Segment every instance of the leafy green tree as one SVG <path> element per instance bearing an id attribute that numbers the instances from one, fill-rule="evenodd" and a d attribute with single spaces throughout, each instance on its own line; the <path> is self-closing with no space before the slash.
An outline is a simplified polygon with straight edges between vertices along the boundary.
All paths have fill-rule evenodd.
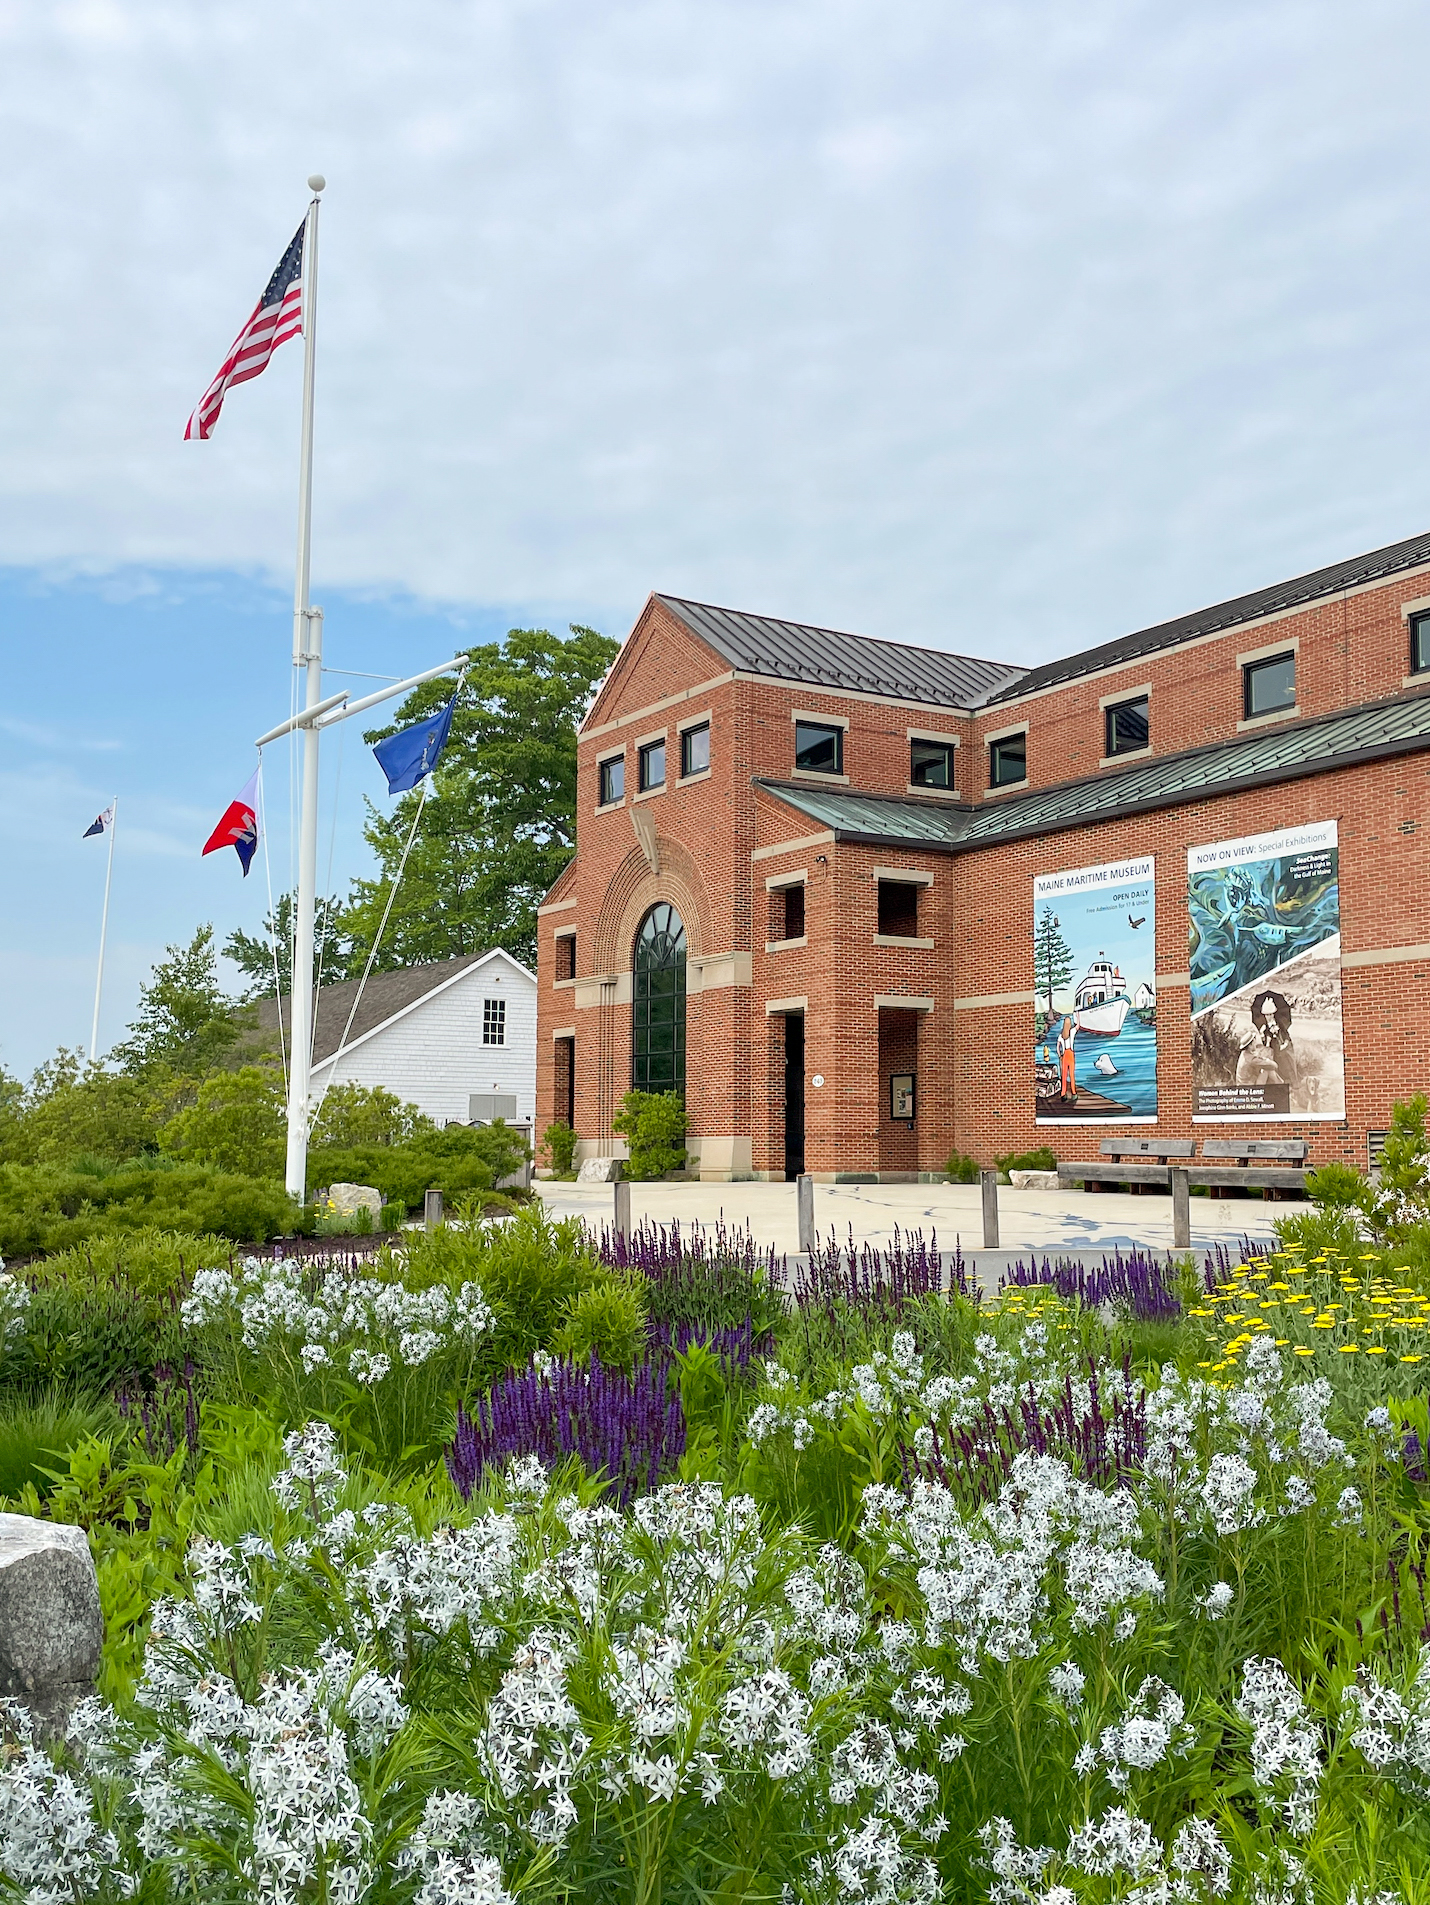
<path id="1" fill-rule="evenodd" d="M 218 982 L 212 925 L 201 926 L 186 947 L 169 945 L 166 958 L 155 965 L 148 983 L 141 986 L 139 1016 L 128 1026 L 129 1038 L 114 1048 L 112 1055 L 131 1076 L 164 1073 L 186 1079 L 201 1078 L 222 1061 L 239 1039 L 242 1029 L 233 1012 L 234 1002 L 224 994 Z"/>
<path id="2" fill-rule="evenodd" d="M 405 1143 L 420 1135 L 436 1131 L 435 1124 L 417 1109 L 381 1087 L 366 1087 L 353 1081 L 331 1087 L 324 1096 L 311 1135 L 312 1146 L 389 1146 Z"/>
<path id="3" fill-rule="evenodd" d="M 1054 991 L 1068 982 L 1074 971 L 1072 951 L 1062 931 L 1058 915 L 1049 907 L 1045 907 L 1037 922 L 1034 944 L 1035 991 L 1046 997 L 1046 1008 L 1049 1019 L 1054 1015 Z"/>
<path id="4" fill-rule="evenodd" d="M 194 1103 L 177 1113 L 160 1130 L 159 1143 L 166 1155 L 254 1178 L 270 1178 L 281 1175 L 285 1158 L 286 1132 L 282 1074 L 268 1066 L 244 1066 L 234 1071 L 213 1073 L 200 1087 Z"/>
<path id="5" fill-rule="evenodd" d="M 531 964 L 535 960 L 537 904 L 575 851 L 577 726 L 620 646 L 593 630 L 573 624 L 568 639 L 544 630 L 512 629 L 504 642 L 477 646 L 459 698 L 449 743 L 436 776 L 436 798 L 427 804 L 376 960 L 378 970 L 454 957 L 499 945 Z M 381 866 L 379 878 L 356 881 L 337 926 L 351 947 L 349 971 L 357 971 L 373 943 L 420 797 L 414 792 L 401 797 L 389 815 L 370 807 L 366 836 Z M 369 743 L 419 719 L 449 699 L 450 683 L 426 683 L 402 704 L 391 727 L 368 734 Z"/>
<path id="6" fill-rule="evenodd" d="M 242 972 L 248 982 L 242 995 L 245 1004 L 273 996 L 275 987 L 273 938 L 276 942 L 279 988 L 285 996 L 291 989 L 294 895 L 290 891 L 280 895 L 272 910 L 265 917 L 261 934 L 253 935 L 236 928 L 223 943 L 222 952 Z M 348 969 L 349 954 L 341 927 L 341 902 L 334 897 L 318 901 L 315 924 L 315 955 L 323 982 L 351 976 Z"/>
<path id="7" fill-rule="evenodd" d="M 84 1062 L 80 1054 L 63 1048 L 36 1071 L 12 1132 L 8 1154 L 27 1163 L 60 1164 L 83 1156 L 118 1163 L 153 1148 L 159 1113 L 151 1092 L 140 1079 Z"/>

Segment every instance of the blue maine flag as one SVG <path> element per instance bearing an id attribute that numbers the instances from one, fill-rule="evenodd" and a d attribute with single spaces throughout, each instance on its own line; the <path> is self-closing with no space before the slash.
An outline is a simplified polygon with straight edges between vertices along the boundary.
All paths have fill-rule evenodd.
<path id="1" fill-rule="evenodd" d="M 388 781 L 389 793 L 394 794 L 412 789 L 435 768 L 447 742 L 457 699 L 455 695 L 431 715 L 376 744 L 372 750 Z"/>

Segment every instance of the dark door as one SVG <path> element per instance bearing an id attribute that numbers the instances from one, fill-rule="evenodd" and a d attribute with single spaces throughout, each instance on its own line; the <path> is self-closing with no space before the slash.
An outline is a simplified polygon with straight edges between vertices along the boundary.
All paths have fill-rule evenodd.
<path id="1" fill-rule="evenodd" d="M 789 1014 L 784 1017 L 785 1035 L 785 1174 L 787 1180 L 800 1176 L 804 1169 L 805 1135 L 805 1021 L 802 1015 Z"/>

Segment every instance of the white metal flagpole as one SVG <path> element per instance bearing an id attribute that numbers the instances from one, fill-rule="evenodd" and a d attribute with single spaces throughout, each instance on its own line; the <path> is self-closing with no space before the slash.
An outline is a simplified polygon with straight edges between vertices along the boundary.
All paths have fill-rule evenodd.
<path id="1" fill-rule="evenodd" d="M 98 1037 L 107 931 L 115 840 L 117 829 L 117 794 L 111 804 L 107 864 L 92 1029 L 88 1056 L 91 1064 L 98 1063 Z"/>
<path id="2" fill-rule="evenodd" d="M 314 938 L 318 821 L 319 731 L 311 717 L 302 727 L 302 766 L 297 897 L 291 994 L 292 1036 L 287 1115 L 286 1188 L 299 1201 L 305 1198 L 312 1046 Z M 304 239 L 302 307 L 304 358 L 297 553 L 294 610 L 294 667 L 306 670 L 304 706 L 310 715 L 322 700 L 322 612 L 309 605 L 313 423 L 315 368 L 319 196 L 326 183 L 320 174 L 307 181 L 314 195 L 308 209 Z"/>

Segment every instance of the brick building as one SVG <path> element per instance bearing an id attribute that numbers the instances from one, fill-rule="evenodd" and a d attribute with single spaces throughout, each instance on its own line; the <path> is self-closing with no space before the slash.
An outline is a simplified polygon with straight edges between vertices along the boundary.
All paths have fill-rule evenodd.
<path id="1" fill-rule="evenodd" d="M 1423 845 L 1430 776 L 1430 534 L 1031 669 L 651 596 L 582 726 L 577 854 L 539 909 L 538 1123 L 570 1121 L 586 1155 L 621 1151 L 610 1121 L 629 1086 L 683 1088 L 700 1176 L 893 1180 L 940 1170 L 955 1148 L 982 1160 L 1047 1143 L 1063 1160 L 1096 1156 L 1099 1139 L 1129 1121 L 1173 1137 L 1286 1136 L 1361 1166 L 1394 1101 L 1430 1082 L 1430 913 Z"/>

